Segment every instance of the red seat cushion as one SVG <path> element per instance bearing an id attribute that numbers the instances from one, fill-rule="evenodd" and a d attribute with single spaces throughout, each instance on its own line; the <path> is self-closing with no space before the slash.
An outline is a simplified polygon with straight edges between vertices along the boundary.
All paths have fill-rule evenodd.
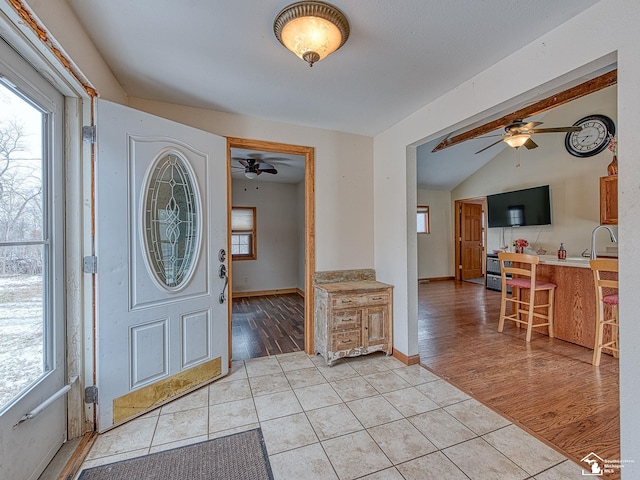
<path id="1" fill-rule="evenodd" d="M 618 305 L 619 301 L 618 294 L 610 294 L 612 295 L 607 295 L 603 297 L 603 301 L 605 304 L 614 305 Z"/>
<path id="2" fill-rule="evenodd" d="M 522 288 L 530 288 L 530 279 L 524 278 L 513 278 L 507 280 L 506 285 L 510 286 Z M 556 284 L 549 282 L 545 282 L 535 281 L 535 288 L 538 290 L 548 289 L 552 289 L 556 288 Z"/>

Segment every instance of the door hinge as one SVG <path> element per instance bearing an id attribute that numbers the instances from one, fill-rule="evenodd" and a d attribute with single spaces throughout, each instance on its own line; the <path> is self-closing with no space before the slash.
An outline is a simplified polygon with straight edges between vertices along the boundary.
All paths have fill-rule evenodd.
<path id="1" fill-rule="evenodd" d="M 82 130 L 82 134 L 83 142 L 92 144 L 96 143 L 96 128 L 95 124 L 90 126 L 83 126 Z"/>
<path id="2" fill-rule="evenodd" d="M 85 388 L 84 401 L 89 404 L 92 403 L 97 404 L 98 402 L 98 387 L 94 385 L 93 386 L 89 386 Z"/>
<path id="3" fill-rule="evenodd" d="M 462 265 L 458 265 L 458 269 L 461 270 L 462 270 Z"/>
<path id="4" fill-rule="evenodd" d="M 95 274 L 97 273 L 97 256 L 85 256 L 83 262 L 83 269 L 84 273 Z"/>

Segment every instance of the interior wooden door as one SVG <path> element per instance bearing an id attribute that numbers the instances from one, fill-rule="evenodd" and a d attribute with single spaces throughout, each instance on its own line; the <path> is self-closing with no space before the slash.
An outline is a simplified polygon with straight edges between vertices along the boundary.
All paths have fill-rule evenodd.
<path id="1" fill-rule="evenodd" d="M 483 238 L 483 208 L 481 204 L 469 203 L 464 202 L 461 206 L 461 276 L 462 280 L 482 277 L 484 273 L 483 270 L 483 255 L 484 251 Z"/>

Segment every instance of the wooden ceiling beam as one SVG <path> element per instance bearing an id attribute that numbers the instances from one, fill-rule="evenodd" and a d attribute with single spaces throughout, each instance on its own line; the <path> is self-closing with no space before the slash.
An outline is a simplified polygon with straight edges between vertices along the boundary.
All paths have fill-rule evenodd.
<path id="1" fill-rule="evenodd" d="M 433 149 L 433 153 L 463 142 L 505 127 L 514 121 L 527 118 L 544 112 L 561 105 L 595 92 L 617 83 L 617 69 L 607 73 L 539 101 L 500 118 L 454 136 L 445 138 Z"/>

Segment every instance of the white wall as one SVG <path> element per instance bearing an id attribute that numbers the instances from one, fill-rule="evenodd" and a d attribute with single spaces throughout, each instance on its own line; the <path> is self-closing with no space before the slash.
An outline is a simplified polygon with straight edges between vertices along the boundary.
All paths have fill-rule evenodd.
<path id="1" fill-rule="evenodd" d="M 298 280 L 298 227 L 297 186 L 292 184 L 269 182 L 260 182 L 255 180 L 233 180 L 232 185 L 232 206 L 256 207 L 256 220 L 257 258 L 253 260 L 237 260 L 232 262 L 233 293 L 296 288 Z"/>
<path id="2" fill-rule="evenodd" d="M 505 228 L 488 228 L 488 251 L 501 248 L 503 232 L 506 245 L 511 246 L 515 238 L 525 238 L 536 248 L 543 248 L 550 254 L 555 254 L 561 242 L 566 246 L 568 256 L 577 256 L 590 247 L 591 232 L 599 223 L 599 177 L 607 175 L 607 166 L 612 159 L 612 154 L 608 149 L 593 157 L 582 158 L 574 157 L 567 152 L 564 145 L 565 134 L 540 134 L 533 137 L 539 147 L 533 150 L 505 148 L 500 154 L 452 191 L 452 198 L 456 200 L 549 184 L 551 193 L 552 211 L 552 225 L 533 227 Z M 613 119 L 617 127 L 617 88 L 613 86 L 553 109 L 545 117 L 541 128 L 574 124 L 579 119 L 592 114 L 603 114 Z M 597 236 L 600 252 L 613 245 L 608 235 L 603 232 Z"/>
<path id="3" fill-rule="evenodd" d="M 220 135 L 315 147 L 315 205 L 316 271 L 328 270 L 373 268 L 373 171 L 372 159 L 373 143 L 370 137 L 281 123 L 208 110 L 134 98 L 130 98 L 129 105 L 134 108 Z"/>
<path id="4" fill-rule="evenodd" d="M 417 194 L 418 205 L 429 206 L 431 233 L 427 234 L 417 234 L 418 278 L 438 278 L 454 276 L 454 258 L 453 239 L 454 235 L 451 193 L 447 191 L 439 191 L 418 189 Z"/>
<path id="5" fill-rule="evenodd" d="M 514 110 L 533 97 L 534 92 L 544 92 L 580 78 L 584 70 L 592 71 L 618 60 L 619 199 L 619 243 L 621 294 L 620 319 L 621 350 L 620 366 L 621 446 L 623 459 L 635 459 L 635 463 L 624 466 L 623 479 L 631 479 L 640 477 L 640 411 L 635 407 L 640 394 L 640 344 L 635 339 L 640 338 L 640 324 L 634 313 L 640 310 L 640 298 L 634 293 L 640 283 L 640 250 L 634 248 L 635 240 L 640 233 L 640 216 L 636 213 L 640 200 L 640 163 L 636 161 L 640 156 L 637 128 L 640 122 L 640 56 L 637 51 L 640 40 L 640 3 L 635 0 L 602 0 L 596 5 L 467 81 L 374 138 L 374 197 L 375 267 L 381 280 L 395 285 L 394 298 L 394 347 L 408 355 L 418 354 L 416 311 L 417 297 L 411 283 L 416 281 L 417 275 L 412 278 L 411 269 L 418 262 L 414 245 L 415 227 L 407 213 L 416 203 L 407 201 L 416 185 L 415 171 L 408 163 L 408 147 L 464 126 L 508 108 Z"/>

